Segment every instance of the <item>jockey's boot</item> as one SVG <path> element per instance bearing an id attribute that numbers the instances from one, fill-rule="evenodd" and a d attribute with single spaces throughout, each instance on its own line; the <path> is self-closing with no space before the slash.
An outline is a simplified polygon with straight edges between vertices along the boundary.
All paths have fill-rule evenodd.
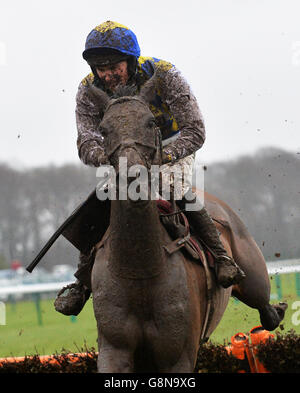
<path id="1" fill-rule="evenodd" d="M 184 195 L 183 200 L 178 200 L 177 203 L 181 210 L 185 210 L 185 213 L 191 225 L 212 254 L 215 259 L 215 269 L 218 283 L 225 288 L 238 283 L 245 278 L 245 274 L 234 261 L 231 257 L 229 257 L 220 239 L 217 229 L 203 204 L 194 192 L 188 200 Z M 188 210 L 188 204 L 192 204 L 194 204 L 192 210 Z"/>
<path id="2" fill-rule="evenodd" d="M 72 315 L 76 316 L 80 313 L 91 294 L 91 291 L 88 286 L 84 285 L 81 279 L 77 277 L 78 273 L 83 270 L 90 271 L 91 260 L 82 254 L 81 253 L 77 272 L 74 274 L 77 279 L 74 283 L 68 285 L 62 288 L 58 293 L 54 303 L 55 310 L 65 315 Z M 87 278 L 90 280 L 90 277 Z"/>

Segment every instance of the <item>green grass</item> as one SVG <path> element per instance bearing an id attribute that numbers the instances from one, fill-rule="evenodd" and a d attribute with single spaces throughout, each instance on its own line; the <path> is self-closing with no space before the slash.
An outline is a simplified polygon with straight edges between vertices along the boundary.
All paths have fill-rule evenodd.
<path id="1" fill-rule="evenodd" d="M 97 334 L 91 299 L 88 301 L 85 307 L 73 323 L 70 317 L 64 316 L 55 311 L 52 300 L 42 300 L 41 305 L 42 325 L 39 326 L 35 303 L 31 301 L 6 304 L 6 325 L 0 325 L 0 357 L 32 355 L 37 354 L 41 355 L 59 353 L 63 350 L 74 352 L 82 351 L 85 347 L 89 348 L 94 347 L 97 351 Z M 260 324 L 258 311 L 250 308 L 232 298 L 219 325 L 210 338 L 213 343 L 223 344 L 229 342 L 231 336 L 238 332 L 248 332 L 251 328 Z M 285 330 L 277 329 L 282 333 L 293 329 L 300 335 L 300 324 L 296 326 L 292 324 L 292 314 L 296 311 L 292 307 L 292 303 L 300 298 L 296 296 L 295 275 L 281 275 L 281 291 L 284 296 L 280 299 L 272 299 L 270 303 L 275 303 L 279 300 L 288 302 L 289 307 L 281 327 Z M 272 295 L 277 294 L 276 281 L 272 279 Z"/>
<path id="2" fill-rule="evenodd" d="M 97 340 L 96 324 L 93 313 L 92 302 L 90 299 L 74 323 L 70 317 L 64 316 L 54 310 L 53 300 L 41 300 L 42 320 L 42 325 L 39 326 L 35 303 L 30 301 L 6 305 L 6 325 L 0 325 L 0 357 L 32 355 L 37 354 L 42 355 L 60 352 L 64 349 L 73 352 L 77 352 L 86 346 L 89 348 L 93 347 L 97 349 Z"/>

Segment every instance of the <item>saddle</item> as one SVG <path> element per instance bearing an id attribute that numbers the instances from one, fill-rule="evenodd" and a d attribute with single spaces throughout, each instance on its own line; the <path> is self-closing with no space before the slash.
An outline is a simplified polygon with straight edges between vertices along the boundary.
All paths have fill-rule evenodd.
<path id="1" fill-rule="evenodd" d="M 194 234 L 184 213 L 178 209 L 177 205 L 165 200 L 157 200 L 157 206 L 160 216 L 161 221 L 168 233 L 173 240 L 172 242 L 165 245 L 164 248 L 170 255 L 179 250 L 189 255 L 192 259 L 203 263 L 203 251 L 205 254 L 209 267 L 214 268 L 214 258 L 210 252 L 201 241 L 198 234 Z"/>

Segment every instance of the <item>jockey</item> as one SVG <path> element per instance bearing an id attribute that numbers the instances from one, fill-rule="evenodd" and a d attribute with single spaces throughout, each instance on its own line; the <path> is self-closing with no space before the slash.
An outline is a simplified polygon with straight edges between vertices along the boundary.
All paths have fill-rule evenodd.
<path id="1" fill-rule="evenodd" d="M 83 57 L 91 67 L 91 73 L 80 82 L 76 99 L 76 115 L 78 134 L 77 144 L 79 157 L 87 165 L 97 167 L 108 163 L 103 143 L 103 138 L 98 128 L 104 112 L 94 105 L 88 92 L 88 85 L 92 84 L 101 89 L 111 96 L 119 86 L 131 85 L 135 87 L 137 93 L 147 80 L 151 78 L 158 68 L 160 72 L 160 81 L 161 87 L 150 105 L 150 109 L 154 115 L 162 136 L 163 146 L 163 163 L 162 174 L 176 163 L 192 174 L 196 151 L 201 148 L 205 140 L 205 131 L 203 119 L 196 100 L 188 84 L 179 71 L 171 63 L 152 57 L 144 57 L 140 55 L 140 48 L 134 33 L 125 26 L 111 21 L 107 21 L 94 28 L 87 37 Z M 237 283 L 246 276 L 228 255 L 220 240 L 218 232 L 206 209 L 195 194 L 191 191 L 191 185 L 187 188 L 182 190 L 182 199 L 177 201 L 178 206 L 183 210 L 186 203 L 196 203 L 200 210 L 194 211 L 186 211 L 186 215 L 196 232 L 200 234 L 201 238 L 211 251 L 215 258 L 216 272 L 218 283 L 225 288 Z M 75 283 L 62 289 L 59 293 L 55 303 L 56 310 L 66 315 L 77 315 L 82 309 L 91 292 L 79 279 Z M 85 258 L 81 258 L 80 269 L 85 262 Z"/>

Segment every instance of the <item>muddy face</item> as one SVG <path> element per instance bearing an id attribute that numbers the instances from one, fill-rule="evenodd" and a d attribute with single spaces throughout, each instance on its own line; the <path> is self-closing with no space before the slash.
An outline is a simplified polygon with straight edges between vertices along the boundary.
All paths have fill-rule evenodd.
<path id="1" fill-rule="evenodd" d="M 104 66 L 96 66 L 96 71 L 100 79 L 107 90 L 114 92 L 118 86 L 125 86 L 128 80 L 128 72 L 127 61 L 122 61 L 115 64 Z"/>
<path id="2" fill-rule="evenodd" d="M 145 103 L 136 97 L 123 97 L 114 101 L 109 105 L 107 110 L 100 125 L 101 131 L 104 138 L 105 148 L 111 164 L 114 168 L 118 178 L 117 185 L 120 185 L 119 180 L 128 187 L 132 187 L 139 181 L 136 191 L 140 196 L 139 201 L 148 199 L 148 193 L 151 177 L 148 172 L 158 151 L 157 143 L 158 139 L 157 136 L 159 131 L 155 123 L 154 116 Z M 132 196 L 128 191 L 128 196 L 132 201 Z M 136 168 L 141 165 L 142 169 Z M 143 174 L 141 176 L 141 169 Z"/>
<path id="3" fill-rule="evenodd" d="M 142 165 L 148 167 L 153 159 L 157 149 L 157 134 L 158 130 L 156 126 L 154 117 L 147 105 L 140 100 L 136 98 L 123 97 L 114 101 L 108 108 L 100 125 L 102 136 L 103 134 L 106 151 L 111 163 L 115 168 L 119 161 L 120 157 L 126 157 L 128 161 L 128 167 L 135 164 Z"/>

